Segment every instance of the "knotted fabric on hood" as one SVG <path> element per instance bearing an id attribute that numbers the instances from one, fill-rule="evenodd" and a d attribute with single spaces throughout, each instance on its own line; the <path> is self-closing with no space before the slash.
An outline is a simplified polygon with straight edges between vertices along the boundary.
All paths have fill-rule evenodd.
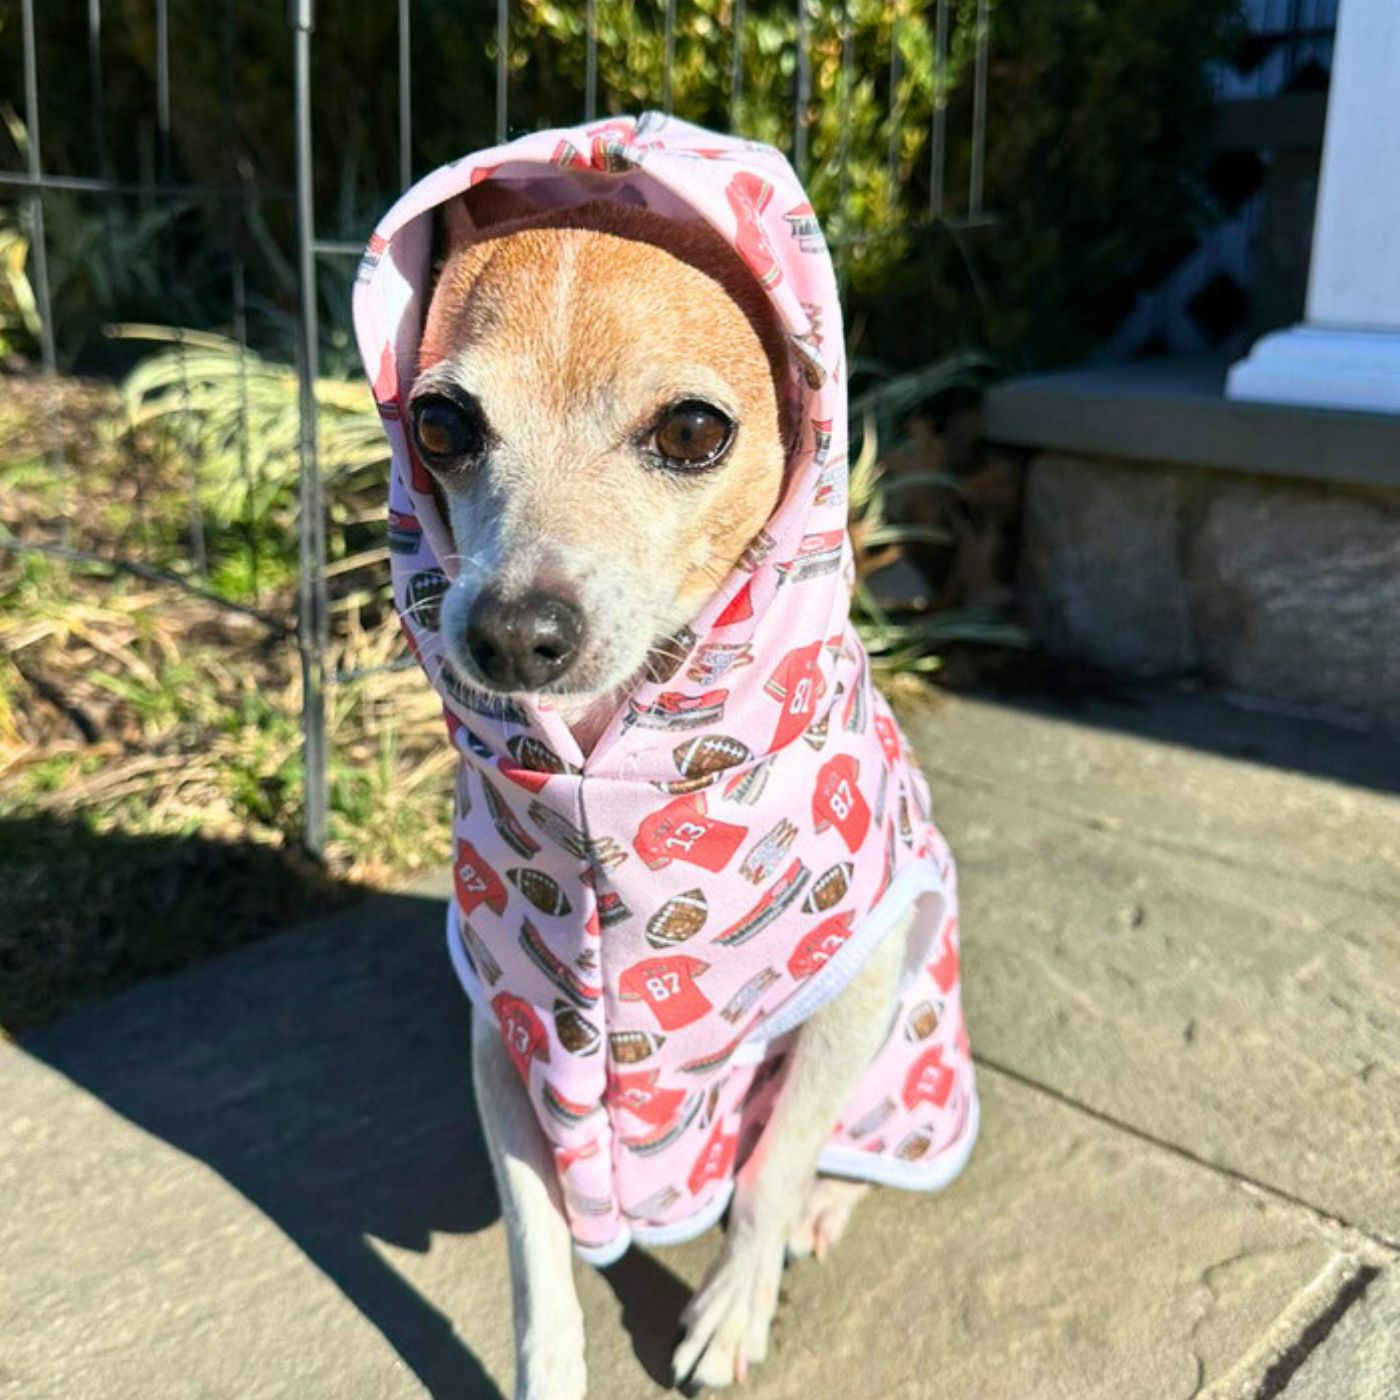
<path id="1" fill-rule="evenodd" d="M 461 760 L 456 792 L 454 880 L 447 938 L 453 963 L 479 1014 L 496 1023 L 553 1149 L 570 1227 L 581 1255 L 599 1265 L 617 1258 L 632 1240 L 667 1244 L 697 1234 L 722 1214 L 739 1167 L 762 1131 L 794 1029 L 845 986 L 874 948 L 915 907 L 916 922 L 888 1035 L 835 1126 L 820 1162 L 822 1171 L 918 1189 L 940 1188 L 961 1171 L 977 1134 L 977 1100 L 960 1002 L 953 860 L 929 816 L 928 796 L 848 618 L 853 556 L 847 528 L 846 370 L 837 287 L 821 231 L 796 176 L 777 150 L 650 114 L 526 136 L 438 169 L 407 192 L 380 222 L 359 269 L 354 305 L 358 342 L 393 452 L 389 530 L 396 602 L 410 643 L 438 692 Z M 638 682 L 587 755 L 553 707 L 474 693 L 444 664 L 436 606 L 454 571 L 452 538 L 407 434 L 407 405 L 431 285 L 432 210 L 483 180 L 501 181 L 545 210 L 615 196 L 677 220 L 706 220 L 732 244 L 769 297 L 790 343 L 798 434 L 779 507 L 682 638 L 671 673 Z"/>

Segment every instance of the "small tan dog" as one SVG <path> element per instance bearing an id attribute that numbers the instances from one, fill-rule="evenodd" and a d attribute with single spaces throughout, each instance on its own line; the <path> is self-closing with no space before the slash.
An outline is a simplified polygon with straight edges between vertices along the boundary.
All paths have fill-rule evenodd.
<path id="1" fill-rule="evenodd" d="M 683 1315 L 676 1379 L 718 1388 L 741 1380 L 766 1354 L 785 1258 L 828 1252 L 868 1183 L 939 1191 L 964 1168 L 978 1136 L 975 1073 L 960 1004 L 956 868 L 931 814 L 928 790 L 849 617 L 853 551 L 847 527 L 847 369 L 836 275 L 805 190 L 777 149 L 651 113 L 525 136 L 433 171 L 398 200 L 373 233 L 355 283 L 356 336 L 391 448 L 388 537 L 395 601 L 409 644 L 441 699 L 457 762 L 447 956 L 473 1007 L 474 1084 L 510 1243 L 519 1397 L 576 1400 L 586 1392 L 584 1332 L 571 1258 L 606 1268 L 635 1244 L 660 1247 L 696 1237 L 729 1212 L 725 1242 Z"/>
<path id="2" fill-rule="evenodd" d="M 433 469 L 464 569 L 442 604 L 442 636 L 454 666 L 486 691 L 547 694 L 564 712 L 586 753 L 627 684 L 695 613 L 768 518 L 782 489 L 788 432 L 776 392 L 786 373 L 783 342 L 761 288 L 720 237 L 620 203 L 599 202 L 559 214 L 514 219 L 487 185 L 480 197 L 449 205 L 441 235 L 446 250 L 426 321 L 411 403 L 418 450 Z M 785 1256 L 824 1255 L 839 1237 L 865 1184 L 816 1176 L 817 1158 L 847 1097 L 887 1032 L 905 938 L 891 935 L 838 997 L 802 1025 L 775 1108 L 758 1147 L 739 1173 L 724 1247 L 684 1314 L 685 1336 L 673 1358 L 677 1379 L 724 1387 L 764 1358 Z M 552 1155 L 495 1026 L 478 1016 L 473 1045 L 476 1092 L 509 1233 L 517 1349 L 517 1395 L 535 1400 L 571 1400 L 585 1392 L 584 1337 Z M 686 489 L 642 466 L 645 456 L 718 464 Z M 489 440 L 492 449 L 470 473 L 452 466 Z"/>

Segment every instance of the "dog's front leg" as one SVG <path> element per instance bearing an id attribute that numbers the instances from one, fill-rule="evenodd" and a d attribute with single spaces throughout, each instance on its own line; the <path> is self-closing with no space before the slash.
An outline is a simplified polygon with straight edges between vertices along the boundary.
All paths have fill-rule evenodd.
<path id="1" fill-rule="evenodd" d="M 511 1272 L 516 1361 L 516 1400 L 581 1400 L 586 1390 L 583 1318 L 573 1279 L 571 1238 L 563 1215 L 553 1157 L 515 1070 L 493 1024 L 480 1015 L 473 1021 L 473 1073 L 477 1103 L 490 1155 L 508 1239 Z"/>
<path id="2" fill-rule="evenodd" d="M 818 1158 L 842 1109 L 880 1045 L 887 1028 L 909 924 L 889 934 L 851 983 L 829 1004 L 804 1023 L 794 1043 L 785 1077 L 758 1145 L 738 1175 L 725 1244 L 684 1313 L 686 1334 L 672 1361 L 676 1378 L 718 1388 L 744 1379 L 749 1366 L 765 1358 L 771 1320 L 776 1307 L 786 1242 L 816 1171 Z"/>

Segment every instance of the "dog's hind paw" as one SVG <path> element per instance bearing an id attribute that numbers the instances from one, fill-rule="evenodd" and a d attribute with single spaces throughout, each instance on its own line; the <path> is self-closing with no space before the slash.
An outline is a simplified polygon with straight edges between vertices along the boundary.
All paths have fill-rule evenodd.
<path id="1" fill-rule="evenodd" d="M 799 1213 L 788 1234 L 786 1248 L 787 1259 L 794 1260 L 814 1255 L 819 1260 L 823 1260 L 839 1241 L 847 1226 L 856 1205 L 869 1189 L 868 1183 L 832 1177 L 816 1176 L 811 1182 Z"/>
<path id="2" fill-rule="evenodd" d="M 673 1371 L 678 1383 L 717 1389 L 745 1380 L 750 1367 L 761 1362 L 767 1355 L 770 1325 L 777 1305 L 783 1258 L 781 1241 L 771 1242 L 750 1236 L 730 1236 L 681 1318 L 687 1332 L 673 1357 Z"/>

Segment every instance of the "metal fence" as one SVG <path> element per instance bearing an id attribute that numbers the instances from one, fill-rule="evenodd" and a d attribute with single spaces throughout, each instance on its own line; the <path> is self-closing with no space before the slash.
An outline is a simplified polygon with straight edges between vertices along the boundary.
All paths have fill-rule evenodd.
<path id="1" fill-rule="evenodd" d="M 318 265 L 322 259 L 359 258 L 361 243 L 318 236 L 314 194 L 315 153 L 312 140 L 313 56 L 317 0 L 289 0 L 287 40 L 292 58 L 286 117 L 294 136 L 295 174 L 292 190 L 201 183 L 177 179 L 172 137 L 171 0 L 150 0 L 155 46 L 153 110 L 157 153 L 154 179 L 116 179 L 109 155 L 104 97 L 103 0 L 87 0 L 85 50 L 91 100 L 93 172 L 55 172 L 44 161 L 35 0 L 20 0 L 26 162 L 23 171 L 0 171 L 0 189 L 19 196 L 29 228 L 31 278 L 39 317 L 39 355 L 45 373 L 55 375 L 58 365 L 45 218 L 46 198 L 61 191 L 118 199 L 218 201 L 241 219 L 252 202 L 292 201 L 296 216 L 294 259 L 297 277 L 296 356 L 300 400 L 297 631 L 303 686 L 305 844 L 315 853 L 325 848 L 328 820 L 326 695 L 339 678 L 328 672 L 329 617 L 324 479 L 315 388 L 319 370 Z M 952 0 L 928 0 L 921 17 L 933 27 L 936 92 L 928 136 L 928 221 L 949 227 L 984 222 L 990 0 L 959 6 Z M 793 111 L 788 154 L 804 177 L 810 164 L 809 131 L 817 108 L 836 95 L 813 91 L 813 22 L 835 19 L 841 38 L 841 92 L 850 93 L 855 76 L 854 30 L 846 5 L 796 0 Z M 188 496 L 190 555 L 188 574 L 172 572 L 141 560 L 101 558 L 78 549 L 0 539 L 0 548 L 36 549 L 170 584 L 215 599 L 208 582 L 200 499 L 191 460 Z M 949 71 L 959 13 L 973 15 L 968 103 L 970 151 L 966 190 L 949 190 Z M 405 189 L 414 179 L 413 77 L 410 60 L 412 0 L 382 0 L 396 11 L 398 184 Z M 582 0 L 585 55 L 581 110 L 551 112 L 551 122 L 564 123 L 599 114 L 599 0 Z M 510 0 L 496 0 L 495 134 L 503 142 L 511 132 Z M 733 126 L 743 97 L 745 0 L 734 0 L 729 27 L 716 41 L 730 45 L 729 116 Z M 243 261 L 235 249 L 228 260 L 228 324 L 241 351 L 246 353 L 249 303 Z M 659 0 L 664 7 L 664 70 L 654 104 L 670 112 L 675 96 L 678 0 Z M 891 33 L 888 64 L 890 174 L 896 171 L 899 127 L 894 107 L 902 63 L 897 22 Z M 234 57 L 231 33 L 233 0 L 225 0 L 221 80 L 232 90 Z M 280 620 L 233 600 L 220 599 L 276 627 Z M 327 12 L 335 0 L 320 0 Z"/>

